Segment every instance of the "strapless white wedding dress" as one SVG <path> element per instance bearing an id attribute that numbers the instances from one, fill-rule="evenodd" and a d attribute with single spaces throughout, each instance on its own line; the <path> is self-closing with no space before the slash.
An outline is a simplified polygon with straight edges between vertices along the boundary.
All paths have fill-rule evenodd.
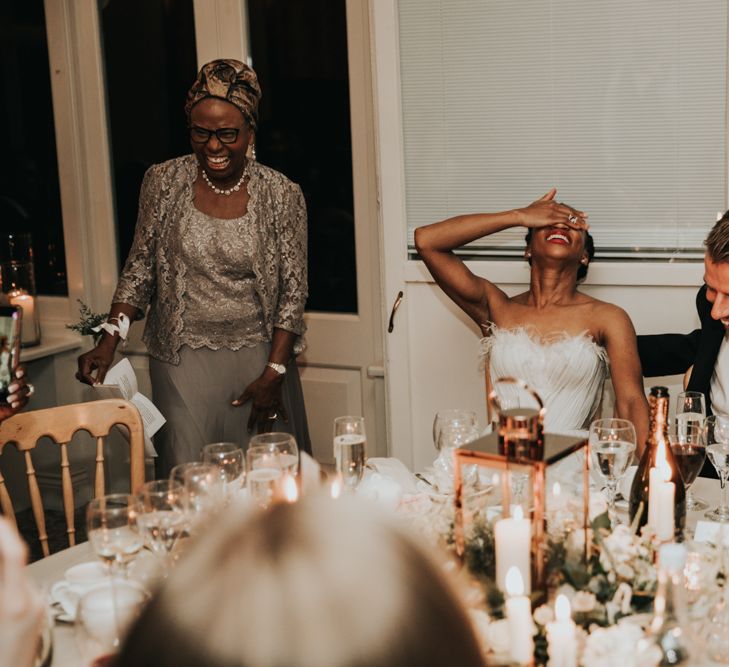
<path id="1" fill-rule="evenodd" d="M 508 376 L 521 379 L 539 394 L 546 407 L 545 432 L 570 434 L 587 430 L 600 404 L 604 381 L 609 373 L 607 352 L 586 333 L 574 336 L 566 334 L 554 335 L 545 340 L 536 332 L 528 328 L 504 329 L 492 325 L 488 336 L 481 340 L 481 354 L 489 369 L 492 386 L 498 378 Z M 496 387 L 498 393 L 508 399 L 507 386 Z"/>

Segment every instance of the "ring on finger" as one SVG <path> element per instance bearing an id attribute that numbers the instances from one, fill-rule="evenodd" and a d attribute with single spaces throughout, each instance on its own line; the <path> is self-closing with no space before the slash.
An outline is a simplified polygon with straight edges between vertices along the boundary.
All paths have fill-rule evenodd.
<path id="1" fill-rule="evenodd" d="M 29 383 L 26 384 L 27 390 L 27 395 L 28 397 L 32 396 L 35 392 L 35 388 L 33 384 Z"/>
<path id="2" fill-rule="evenodd" d="M 273 413 L 267 418 L 271 421 L 272 421 L 276 420 L 278 416 L 277 413 Z"/>
<path id="3" fill-rule="evenodd" d="M 571 223 L 575 223 L 578 221 L 578 217 L 573 214 L 568 217 L 568 221 Z"/>

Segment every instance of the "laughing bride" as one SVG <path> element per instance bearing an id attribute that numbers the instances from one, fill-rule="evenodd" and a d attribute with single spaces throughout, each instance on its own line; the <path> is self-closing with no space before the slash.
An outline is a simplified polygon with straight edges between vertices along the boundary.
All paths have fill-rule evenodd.
<path id="1" fill-rule="evenodd" d="M 588 428 L 598 406 L 604 379 L 611 374 L 615 397 L 615 416 L 634 422 L 639 449 L 645 441 L 648 427 L 648 408 L 644 392 L 634 328 L 627 314 L 618 306 L 598 300 L 579 291 L 576 285 L 586 274 L 594 249 L 584 213 L 554 200 L 557 190 L 553 189 L 543 197 L 524 208 L 497 213 L 483 213 L 458 216 L 416 229 L 415 240 L 417 250 L 439 286 L 481 329 L 484 335 L 482 349 L 487 359 L 492 381 L 505 375 L 521 378 L 539 393 L 546 405 L 545 431 L 563 433 Z M 531 267 L 529 290 L 510 298 L 490 280 L 474 275 L 453 250 L 482 237 L 519 225 L 527 228 L 525 256 Z"/>

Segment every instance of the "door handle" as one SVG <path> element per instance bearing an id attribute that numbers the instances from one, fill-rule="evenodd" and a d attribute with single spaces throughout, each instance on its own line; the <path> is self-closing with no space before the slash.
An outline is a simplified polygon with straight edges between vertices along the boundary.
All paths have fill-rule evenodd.
<path id="1" fill-rule="evenodd" d="M 391 310 L 388 327 L 388 333 L 392 333 L 394 326 L 394 318 L 397 311 L 403 299 L 404 295 L 402 289 L 398 294 Z"/>

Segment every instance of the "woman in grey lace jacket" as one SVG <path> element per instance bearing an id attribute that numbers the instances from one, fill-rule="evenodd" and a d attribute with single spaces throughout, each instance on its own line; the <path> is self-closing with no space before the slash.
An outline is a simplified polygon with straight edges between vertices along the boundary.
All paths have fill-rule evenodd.
<path id="1" fill-rule="evenodd" d="M 200 447 L 212 441 L 234 441 L 246 446 L 251 431 L 285 430 L 294 434 L 301 449 L 311 452 L 302 392 L 294 355 L 304 349 L 304 308 L 307 295 L 306 242 L 306 207 L 300 188 L 279 173 L 245 157 L 256 128 L 260 90 L 254 71 L 237 60 L 218 60 L 204 65 L 188 94 L 186 106 L 193 154 L 150 167 L 143 180 L 134 242 L 115 293 L 109 318 L 114 323 L 123 315 L 132 320 L 141 318 L 149 305 L 144 340 L 149 349 L 153 399 L 168 420 L 154 440 L 158 452 L 157 473 L 165 476 L 175 464 L 199 459 Z M 105 332 L 98 346 L 80 357 L 78 378 L 86 383 L 101 382 L 112 361 L 120 337 Z"/>

